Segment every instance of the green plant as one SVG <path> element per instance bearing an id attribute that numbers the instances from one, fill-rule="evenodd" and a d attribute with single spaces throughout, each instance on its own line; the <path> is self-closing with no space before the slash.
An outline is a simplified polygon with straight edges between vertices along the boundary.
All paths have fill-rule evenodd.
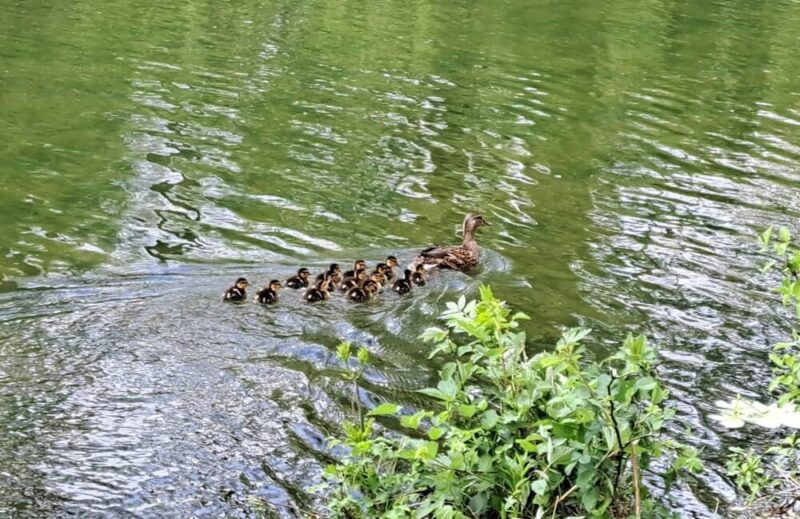
<path id="1" fill-rule="evenodd" d="M 762 458 L 751 449 L 746 450 L 741 448 L 732 447 L 726 463 L 727 474 L 735 479 L 737 487 L 745 491 L 748 495 L 751 502 L 757 498 L 764 490 L 775 486 L 776 482 L 766 474 Z"/>
<path id="2" fill-rule="evenodd" d="M 333 488 L 329 504 L 332 514 L 339 517 L 438 518 L 532 518 L 576 516 L 621 517 L 630 515 L 654 517 L 659 512 L 642 481 L 642 474 L 653 470 L 653 460 L 670 456 L 673 462 L 665 475 L 669 483 L 681 473 L 702 470 L 696 451 L 664 437 L 663 429 L 674 413 L 665 405 L 669 395 L 657 377 L 657 351 L 642 337 L 628 337 L 616 354 L 601 362 L 588 361 L 581 341 L 590 331 L 576 328 L 565 332 L 553 351 L 528 356 L 525 333 L 518 329 L 524 313 L 514 313 L 486 287 L 481 287 L 481 301 L 449 303 L 444 316 L 445 328 L 429 328 L 422 337 L 433 346 L 431 356 L 447 356 L 437 386 L 419 391 L 430 399 L 428 409 L 403 410 L 395 404 L 385 403 L 364 415 L 358 410 L 359 423 L 345 426 L 345 439 L 333 442 L 347 448 L 348 454 L 338 463 L 327 468 L 326 476 Z M 398 421 L 408 434 L 376 432 L 375 417 Z M 340 359 L 347 361 L 350 353 L 341 346 Z"/>

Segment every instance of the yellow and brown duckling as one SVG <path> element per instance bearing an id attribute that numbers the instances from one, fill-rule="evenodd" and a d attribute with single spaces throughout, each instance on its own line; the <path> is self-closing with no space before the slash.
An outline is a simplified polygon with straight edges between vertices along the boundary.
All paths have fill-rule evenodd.
<path id="1" fill-rule="evenodd" d="M 261 290 L 256 295 L 256 301 L 261 304 L 268 305 L 277 303 L 278 299 L 278 291 L 283 288 L 281 281 L 273 279 Z"/>
<path id="2" fill-rule="evenodd" d="M 247 288 L 249 285 L 248 279 L 241 277 L 236 280 L 235 284 L 224 293 L 223 300 L 231 302 L 238 302 L 245 301 L 247 296 Z"/>
<path id="3" fill-rule="evenodd" d="M 326 276 L 325 278 L 315 283 L 314 287 L 310 289 L 305 293 L 304 298 L 309 303 L 317 302 L 325 300 L 329 298 L 329 292 L 330 278 Z"/>
<path id="4" fill-rule="evenodd" d="M 285 286 L 290 288 L 295 289 L 305 288 L 309 286 L 309 280 L 310 272 L 306 267 L 300 268 L 295 276 L 291 277 L 286 281 Z"/>
<path id="5" fill-rule="evenodd" d="M 366 279 L 359 286 L 349 289 L 346 295 L 347 299 L 355 303 L 362 303 L 367 301 L 372 298 L 379 289 L 378 283 L 371 279 Z"/>
<path id="6" fill-rule="evenodd" d="M 376 283 L 379 291 L 390 282 L 383 270 L 377 269 L 370 275 L 370 279 Z"/>
<path id="7" fill-rule="evenodd" d="M 461 246 L 451 246 L 447 247 L 435 246 L 424 249 L 412 263 L 411 268 L 415 271 L 419 265 L 423 265 L 426 270 L 437 268 L 467 271 L 477 266 L 480 253 L 480 249 L 476 240 L 476 232 L 479 227 L 489 225 L 481 215 L 467 214 L 463 222 L 463 240 Z"/>
<path id="8" fill-rule="evenodd" d="M 337 263 L 332 263 L 326 271 L 322 273 L 317 276 L 315 282 L 325 279 L 330 279 L 329 287 L 335 287 L 341 280 L 341 269 Z"/>
<path id="9" fill-rule="evenodd" d="M 401 294 L 406 294 L 410 292 L 412 288 L 412 270 L 407 268 L 404 272 L 404 278 L 399 279 L 393 283 L 392 288 L 396 293 Z"/>
<path id="10" fill-rule="evenodd" d="M 356 260 L 354 263 L 353 269 L 347 271 L 343 274 L 343 278 L 346 279 L 351 278 L 356 276 L 357 271 L 362 269 L 366 270 L 367 266 L 365 260 Z"/>
<path id="11" fill-rule="evenodd" d="M 418 264 L 415 271 L 412 274 L 412 281 L 414 285 L 421 286 L 425 286 L 426 282 L 426 278 L 424 265 Z"/>
<path id="12" fill-rule="evenodd" d="M 400 264 L 395 256 L 391 255 L 387 257 L 385 262 L 386 268 L 384 269 L 384 273 L 390 282 L 394 277 L 394 270 L 392 270 Z"/>
<path id="13" fill-rule="evenodd" d="M 364 281 L 369 277 L 365 269 L 358 269 L 354 275 L 350 277 L 345 276 L 341 283 L 340 287 L 343 292 L 346 292 L 351 289 L 359 286 Z"/>

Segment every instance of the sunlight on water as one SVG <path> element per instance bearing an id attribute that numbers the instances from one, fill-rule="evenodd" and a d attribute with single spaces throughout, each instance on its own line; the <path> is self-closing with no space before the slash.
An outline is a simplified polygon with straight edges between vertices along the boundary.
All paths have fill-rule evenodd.
<path id="1" fill-rule="evenodd" d="M 0 142 L 0 444 L 0 515 L 140 515 L 245 516 L 257 498 L 283 518 L 320 505 L 308 491 L 331 456 L 324 441 L 350 413 L 334 347 L 342 339 L 364 344 L 376 359 L 359 394 L 368 406 L 390 397 L 411 404 L 436 371 L 417 337 L 450 299 L 476 295 L 478 283 L 491 283 L 498 294 L 534 317 L 528 328 L 536 348 L 552 344 L 561 326 L 581 323 L 595 328 L 592 350 L 603 356 L 629 331 L 645 332 L 662 347 L 663 371 L 677 400 L 678 414 L 695 430 L 691 443 L 704 447 L 711 470 L 695 488 L 682 488 L 670 499 L 684 517 L 713 517 L 717 498 L 724 505 L 736 495 L 724 478 L 718 455 L 748 432 L 720 430 L 711 418 L 714 401 L 736 392 L 755 399 L 764 396 L 765 353 L 784 328 L 757 273 L 756 231 L 772 223 L 797 227 L 800 117 L 796 2 L 687 4 L 656 2 L 433 3 L 263 2 L 26 5 L 0 1 Z M 221 292 L 242 274 L 259 284 L 291 275 L 301 265 L 320 271 L 333 260 L 348 265 L 358 256 L 374 263 L 393 253 L 406 263 L 422 246 L 459 240 L 454 231 L 467 210 L 479 210 L 495 225 L 481 231 L 482 266 L 474 276 L 447 273 L 404 299 L 388 295 L 368 305 L 348 305 L 339 298 L 311 307 L 287 289 L 276 307 L 222 305 Z"/>

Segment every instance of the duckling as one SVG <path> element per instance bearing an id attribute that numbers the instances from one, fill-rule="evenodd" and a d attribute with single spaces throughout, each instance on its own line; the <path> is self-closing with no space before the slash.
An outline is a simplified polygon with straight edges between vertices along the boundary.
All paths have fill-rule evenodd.
<path id="1" fill-rule="evenodd" d="M 329 287 L 330 279 L 327 278 L 322 280 L 315 283 L 314 287 L 310 289 L 305 293 L 304 298 L 307 302 L 311 303 L 325 300 L 329 298 L 329 293 L 328 291 Z"/>
<path id="2" fill-rule="evenodd" d="M 286 281 L 285 286 L 294 289 L 298 289 L 308 287 L 309 283 L 308 279 L 311 271 L 304 267 L 298 270 L 297 275 L 290 278 Z"/>
<path id="3" fill-rule="evenodd" d="M 392 289 L 399 294 L 405 294 L 411 291 L 412 287 L 412 272 L 409 268 L 404 271 L 405 276 L 401 279 L 397 279 L 392 286 Z"/>
<path id="4" fill-rule="evenodd" d="M 330 279 L 330 283 L 329 286 L 335 286 L 341 278 L 341 269 L 337 263 L 332 263 L 327 271 L 320 274 L 315 278 L 317 282 L 323 279 Z"/>
<path id="5" fill-rule="evenodd" d="M 412 275 L 412 281 L 415 285 L 420 286 L 425 286 L 426 282 L 426 277 L 424 271 L 424 265 L 418 264 L 415 271 Z"/>
<path id="6" fill-rule="evenodd" d="M 476 238 L 476 232 L 479 227 L 489 225 L 481 215 L 467 214 L 463 222 L 463 240 L 461 246 L 451 246 L 447 247 L 435 246 L 424 249 L 412 263 L 412 267 L 415 271 L 418 265 L 422 265 L 428 270 L 436 268 L 468 271 L 478 265 L 480 250 Z"/>
<path id="7" fill-rule="evenodd" d="M 367 273 L 365 269 L 359 269 L 354 276 L 350 277 L 345 277 L 342 281 L 340 287 L 343 292 L 347 292 L 349 290 L 360 285 L 364 281 L 368 278 Z"/>
<path id="8" fill-rule="evenodd" d="M 390 255 L 386 259 L 385 263 L 389 269 L 385 272 L 387 279 L 391 281 L 394 277 L 394 270 L 392 270 L 400 264 L 395 256 Z"/>
<path id="9" fill-rule="evenodd" d="M 391 280 L 394 274 L 390 267 L 385 263 L 378 263 L 375 267 L 374 272 L 380 272 L 385 276 L 387 280 Z"/>
<path id="10" fill-rule="evenodd" d="M 246 290 L 249 285 L 248 279 L 241 277 L 236 280 L 235 284 L 224 293 L 223 300 L 231 302 L 238 302 L 245 301 L 247 296 Z"/>
<path id="11" fill-rule="evenodd" d="M 258 303 L 266 305 L 277 303 L 278 299 L 278 291 L 283 288 L 283 287 L 280 281 L 274 279 L 269 282 L 269 284 L 256 294 L 256 299 Z"/>
<path id="12" fill-rule="evenodd" d="M 383 271 L 377 269 L 371 274 L 370 279 L 376 283 L 379 292 L 387 283 L 388 285 L 388 280 L 386 276 Z"/>
<path id="13" fill-rule="evenodd" d="M 355 277 L 357 271 L 361 269 L 366 270 L 367 266 L 365 260 L 355 260 L 353 268 L 354 269 L 346 271 L 343 275 L 344 279 Z"/>
<path id="14" fill-rule="evenodd" d="M 372 298 L 378 290 L 378 285 L 373 279 L 367 279 L 360 285 L 349 290 L 346 295 L 349 300 L 356 303 L 362 303 Z"/>

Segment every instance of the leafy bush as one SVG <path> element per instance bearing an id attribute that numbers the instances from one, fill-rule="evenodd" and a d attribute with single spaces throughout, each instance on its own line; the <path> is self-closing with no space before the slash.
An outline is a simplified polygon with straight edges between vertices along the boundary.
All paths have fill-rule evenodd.
<path id="1" fill-rule="evenodd" d="M 328 467 L 325 474 L 332 488 L 329 506 L 335 517 L 440 518 L 531 518 L 576 516 L 609 517 L 653 517 L 660 513 L 642 482 L 642 473 L 654 471 L 654 460 L 668 457 L 672 462 L 664 474 L 668 484 L 684 471 L 697 472 L 703 469 L 695 451 L 664 437 L 664 427 L 674 414 L 665 404 L 669 395 L 657 377 L 657 351 L 642 337 L 628 337 L 616 354 L 601 362 L 587 361 L 581 341 L 590 331 L 576 328 L 565 332 L 553 351 L 528 356 L 525 333 L 518 329 L 524 313 L 514 313 L 486 287 L 481 287 L 481 301 L 450 303 L 443 317 L 447 326 L 427 329 L 422 338 L 433 345 L 431 356 L 445 356 L 449 360 L 441 369 L 437 386 L 419 391 L 428 397 L 428 409 L 408 410 L 387 402 L 370 411 L 365 418 L 358 408 L 359 423 L 345 425 L 346 438 L 336 443 L 349 452 L 338 464 Z M 375 418 L 398 421 L 408 434 L 378 432 Z M 355 384 L 368 359 L 361 349 L 351 378 Z M 339 348 L 340 359 L 350 363 L 351 347 L 345 344 Z"/>
<path id="2" fill-rule="evenodd" d="M 732 448 L 726 466 L 728 475 L 732 477 L 738 488 L 746 492 L 749 512 L 759 517 L 778 517 L 788 510 L 800 511 L 800 438 L 796 432 L 789 435 L 778 445 L 769 446 L 758 452 L 752 449 Z M 727 410 L 719 416 L 720 421 L 730 427 L 740 427 L 746 422 L 772 428 L 800 429 L 800 334 L 793 328 L 790 340 L 775 345 L 769 357 L 772 364 L 774 377 L 769 386 L 769 391 L 779 394 L 777 402 L 769 405 L 746 401 L 740 398 L 731 403 L 720 403 Z M 780 294 L 784 306 L 793 307 L 795 317 L 800 321 L 800 250 L 792 246 L 792 237 L 788 228 L 780 228 L 774 237 L 774 227 L 769 227 L 759 238 L 763 252 L 769 252 L 774 257 L 763 268 L 764 272 L 778 270 L 781 274 L 781 283 L 775 290 Z"/>

